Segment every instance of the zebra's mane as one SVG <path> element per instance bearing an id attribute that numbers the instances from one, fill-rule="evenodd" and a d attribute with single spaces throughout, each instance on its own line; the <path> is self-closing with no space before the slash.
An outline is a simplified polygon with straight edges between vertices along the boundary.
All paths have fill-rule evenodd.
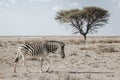
<path id="1" fill-rule="evenodd" d="M 25 41 L 23 44 L 27 45 L 30 44 L 28 45 L 37 44 L 35 45 L 40 44 L 46 43 L 46 40 L 42 41 Z"/>
<path id="2" fill-rule="evenodd" d="M 63 42 L 52 40 L 48 40 L 44 42 L 52 42 L 61 43 Z"/>
<path id="3" fill-rule="evenodd" d="M 32 44 L 30 45 L 35 44 L 37 45 L 38 44 L 45 44 L 49 42 L 53 42 L 62 44 L 66 45 L 62 42 L 53 40 L 45 40 L 43 41 L 25 41 L 24 45 L 25 44 Z"/>

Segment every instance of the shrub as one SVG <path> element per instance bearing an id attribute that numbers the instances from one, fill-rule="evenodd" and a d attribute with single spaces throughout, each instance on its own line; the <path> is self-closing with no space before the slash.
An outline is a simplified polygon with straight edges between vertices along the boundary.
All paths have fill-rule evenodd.
<path id="1" fill-rule="evenodd" d="M 117 52 L 119 51 L 115 49 L 114 46 L 101 45 L 98 46 L 98 51 L 101 52 L 110 52 L 108 53 Z"/>

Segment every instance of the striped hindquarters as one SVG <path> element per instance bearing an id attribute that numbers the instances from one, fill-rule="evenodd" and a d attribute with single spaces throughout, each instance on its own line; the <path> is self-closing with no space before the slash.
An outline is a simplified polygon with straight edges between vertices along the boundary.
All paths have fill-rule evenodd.
<path id="1" fill-rule="evenodd" d="M 21 46 L 20 47 L 24 48 L 22 50 L 26 51 L 24 53 L 24 55 L 36 56 L 40 56 L 44 54 L 44 48 L 42 44 L 41 45 L 33 44 L 25 44 Z"/>

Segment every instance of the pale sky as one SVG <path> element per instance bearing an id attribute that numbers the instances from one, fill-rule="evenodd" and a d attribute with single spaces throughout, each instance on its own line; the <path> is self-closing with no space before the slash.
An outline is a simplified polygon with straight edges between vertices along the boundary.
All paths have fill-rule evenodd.
<path id="1" fill-rule="evenodd" d="M 97 6 L 105 9 L 109 11 L 110 15 L 109 23 L 102 28 L 98 30 L 98 33 L 93 35 L 104 36 L 120 36 L 120 0 L 0 0 L 0 36 L 38 36 L 77 36 L 74 34 L 72 34 L 72 29 L 69 29 L 65 27 L 67 26 L 59 23 L 54 19 L 57 12 L 58 11 L 62 9 L 67 10 L 71 9 L 78 8 L 82 9 L 83 7 L 90 6 Z"/>

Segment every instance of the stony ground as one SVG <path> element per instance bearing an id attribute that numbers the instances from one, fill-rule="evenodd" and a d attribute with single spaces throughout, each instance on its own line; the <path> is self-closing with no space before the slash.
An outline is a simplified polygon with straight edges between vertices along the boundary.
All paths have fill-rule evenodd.
<path id="1" fill-rule="evenodd" d="M 0 37 L 0 80 L 120 80 L 120 37 L 88 37 L 88 39 L 85 44 L 84 40 L 80 37 Z M 17 67 L 17 73 L 14 73 L 13 70 L 15 64 L 14 61 L 16 56 L 17 48 L 18 46 L 26 41 L 42 41 L 44 40 L 55 40 L 62 41 L 66 44 L 65 48 L 65 52 L 66 56 L 65 59 L 61 59 L 60 55 L 56 54 L 57 55 L 49 55 L 48 58 L 50 61 L 50 71 L 45 73 L 42 73 L 40 67 L 40 62 L 36 59 L 27 59 L 27 64 L 26 62 L 28 69 L 32 72 L 30 73 L 26 72 L 23 66 L 22 61 L 20 61 Z M 44 65 L 45 66 L 48 64 Z"/>

